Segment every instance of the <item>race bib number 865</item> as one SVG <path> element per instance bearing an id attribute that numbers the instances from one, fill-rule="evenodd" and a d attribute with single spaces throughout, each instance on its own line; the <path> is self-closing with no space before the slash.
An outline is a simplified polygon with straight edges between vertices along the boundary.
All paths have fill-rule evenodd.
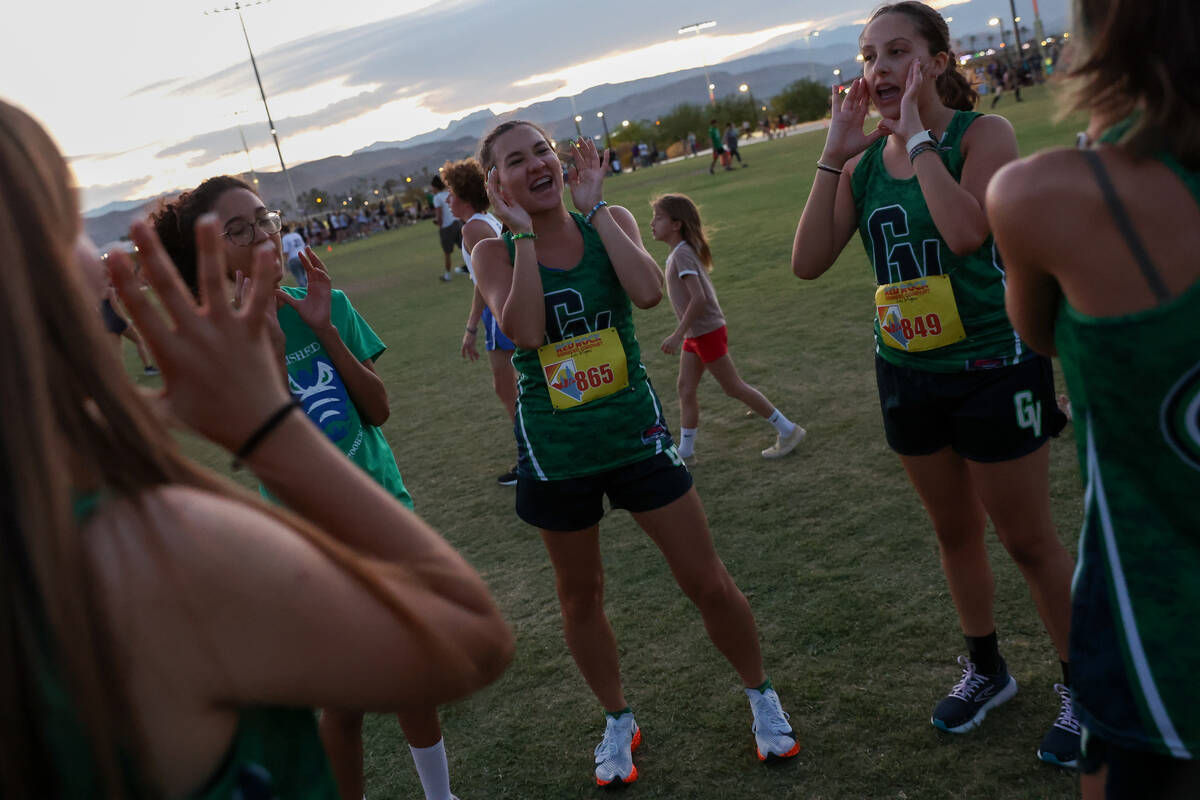
<path id="1" fill-rule="evenodd" d="M 559 410 L 573 409 L 623 389 L 628 385 L 627 365 L 624 350 L 615 326 L 540 347 L 538 353 L 553 407 Z"/>

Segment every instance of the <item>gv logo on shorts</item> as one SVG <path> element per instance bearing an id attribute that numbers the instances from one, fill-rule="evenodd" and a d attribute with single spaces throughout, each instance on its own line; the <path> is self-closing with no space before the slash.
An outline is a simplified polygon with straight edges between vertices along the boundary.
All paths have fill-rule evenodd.
<path id="1" fill-rule="evenodd" d="M 1025 429 L 1031 429 L 1036 437 L 1040 438 L 1042 429 L 1042 401 L 1034 401 L 1032 391 L 1024 390 L 1014 394 L 1013 398 L 1018 426 Z"/>

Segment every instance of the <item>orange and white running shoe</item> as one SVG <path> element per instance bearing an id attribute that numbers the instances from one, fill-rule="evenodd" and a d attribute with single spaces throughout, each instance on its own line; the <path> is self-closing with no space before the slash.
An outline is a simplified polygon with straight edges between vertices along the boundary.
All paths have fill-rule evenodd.
<path id="1" fill-rule="evenodd" d="M 602 741 L 595 749 L 595 776 L 597 785 L 603 787 L 630 784 L 638 779 L 638 771 L 632 760 L 632 753 L 641 745 L 642 735 L 631 712 L 625 712 L 616 717 L 606 715 L 606 729 Z"/>
<path id="2" fill-rule="evenodd" d="M 800 751 L 801 747 L 789 722 L 789 715 L 782 710 L 778 695 L 769 684 L 763 690 L 747 688 L 745 692 L 750 701 L 754 720 L 752 728 L 756 741 L 756 750 L 760 761 L 771 761 L 795 757 Z"/>

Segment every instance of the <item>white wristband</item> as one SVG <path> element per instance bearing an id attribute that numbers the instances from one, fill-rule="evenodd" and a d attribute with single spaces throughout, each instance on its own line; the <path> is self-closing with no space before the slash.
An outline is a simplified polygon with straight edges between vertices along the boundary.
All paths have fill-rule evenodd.
<path id="1" fill-rule="evenodd" d="M 937 143 L 929 130 L 922 130 L 908 139 L 905 150 L 911 153 L 914 147 L 924 142 L 928 142 L 936 147 Z"/>

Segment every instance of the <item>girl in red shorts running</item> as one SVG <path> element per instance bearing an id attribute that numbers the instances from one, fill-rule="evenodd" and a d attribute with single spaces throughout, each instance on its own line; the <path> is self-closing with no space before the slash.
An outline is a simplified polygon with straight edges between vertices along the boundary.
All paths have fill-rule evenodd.
<path id="1" fill-rule="evenodd" d="M 741 401 L 753 411 L 771 423 L 777 432 L 776 443 L 762 451 L 763 458 L 780 458 L 793 450 L 805 437 L 805 429 L 789 420 L 757 389 L 741 378 L 728 352 L 726 324 L 708 273 L 712 270 L 711 254 L 696 205 L 688 196 L 667 193 L 653 202 L 652 236 L 672 247 L 665 268 L 668 293 L 679 322 L 675 330 L 662 342 L 663 353 L 674 354 L 682 349 L 677 387 L 681 411 L 679 454 L 686 459 L 692 459 L 699 419 L 698 387 L 705 370 L 711 372 L 727 395 Z"/>

